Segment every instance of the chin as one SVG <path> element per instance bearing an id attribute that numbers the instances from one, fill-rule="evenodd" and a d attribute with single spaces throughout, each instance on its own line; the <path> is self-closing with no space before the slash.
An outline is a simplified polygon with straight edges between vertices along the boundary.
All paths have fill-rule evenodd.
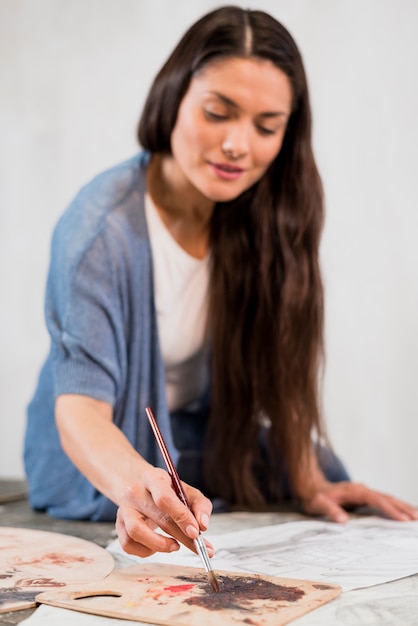
<path id="1" fill-rule="evenodd" d="M 212 187 L 208 187 L 204 192 L 203 190 L 203 195 L 210 200 L 216 203 L 225 202 L 229 202 L 235 199 L 246 191 L 250 186 L 246 186 L 238 188 L 231 189 L 215 189 Z"/>

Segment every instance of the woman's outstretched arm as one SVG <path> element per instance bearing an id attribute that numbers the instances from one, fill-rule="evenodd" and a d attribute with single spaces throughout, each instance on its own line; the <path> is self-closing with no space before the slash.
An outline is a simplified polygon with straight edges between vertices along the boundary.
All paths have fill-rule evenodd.
<path id="1" fill-rule="evenodd" d="M 110 404 L 86 396 L 65 394 L 56 399 L 55 416 L 63 449 L 75 465 L 98 490 L 118 505 L 116 528 L 122 547 L 129 553 L 144 557 L 158 551 L 169 552 L 179 549 L 179 541 L 195 552 L 193 541 L 199 531 L 207 529 L 212 508 L 211 502 L 198 490 L 188 485 L 184 485 L 193 514 L 177 497 L 171 485 L 171 478 L 165 470 L 153 466 L 139 455 L 122 432 L 112 421 L 113 410 Z M 157 527 L 166 532 L 169 537 L 156 532 Z M 209 555 L 213 552 L 212 547 L 208 545 Z"/>

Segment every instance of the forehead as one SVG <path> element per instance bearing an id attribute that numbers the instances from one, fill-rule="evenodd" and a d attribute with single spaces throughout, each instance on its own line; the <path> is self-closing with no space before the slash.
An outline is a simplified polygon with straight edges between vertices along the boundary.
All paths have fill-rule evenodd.
<path id="1" fill-rule="evenodd" d="M 292 89 L 290 81 L 286 74 L 269 60 L 252 57 L 248 58 L 232 57 L 227 57 L 207 64 L 192 78 L 187 95 L 199 97 L 212 94 L 220 94 L 238 105 L 251 102 L 256 103 L 258 107 L 266 111 L 274 111 L 278 110 L 290 113 L 292 104 Z"/>

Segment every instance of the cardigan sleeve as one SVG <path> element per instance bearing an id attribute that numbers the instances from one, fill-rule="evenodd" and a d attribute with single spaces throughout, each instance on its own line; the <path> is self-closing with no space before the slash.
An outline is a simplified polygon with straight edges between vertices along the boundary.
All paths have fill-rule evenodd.
<path id="1" fill-rule="evenodd" d="M 166 402 L 164 372 L 159 346 L 153 294 L 152 260 L 144 209 L 145 177 L 148 155 L 143 153 L 97 176 L 79 192 L 59 220 L 53 234 L 45 304 L 45 316 L 50 336 L 51 348 L 40 374 L 37 387 L 29 405 L 24 454 L 31 505 L 59 517 L 99 519 L 114 519 L 116 507 L 95 489 L 70 461 L 62 449 L 54 417 L 54 396 L 65 393 L 82 394 L 111 403 L 114 421 L 138 452 L 152 464 L 164 465 L 144 411 L 146 406 L 153 407 L 174 462 L 179 458 L 172 439 L 171 425 Z"/>
<path id="2" fill-rule="evenodd" d="M 114 406 L 121 397 L 126 377 L 127 358 L 126 317 L 123 312 L 123 283 L 120 279 L 121 260 L 118 251 L 117 230 L 104 222 L 98 233 L 81 247 L 73 244 L 74 237 L 80 236 L 80 232 L 64 220 L 53 235 L 50 270 L 47 287 L 46 308 L 46 320 L 51 339 L 51 348 L 54 394 L 81 394 L 108 402 Z"/>

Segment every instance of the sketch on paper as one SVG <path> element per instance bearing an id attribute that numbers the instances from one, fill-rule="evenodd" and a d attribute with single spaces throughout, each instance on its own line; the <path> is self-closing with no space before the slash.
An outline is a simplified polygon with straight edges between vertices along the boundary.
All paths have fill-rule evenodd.
<path id="1" fill-rule="evenodd" d="M 395 522 L 377 517 L 372 516 L 353 520 L 343 525 L 316 520 L 291 522 L 238 531 L 210 537 L 215 547 L 215 555 L 212 562 L 214 569 L 243 572 L 251 572 L 291 578 L 299 578 L 340 585 L 345 590 L 371 586 L 418 573 L 418 522 Z M 169 555 L 169 562 L 192 566 L 196 563 L 196 555 L 182 547 L 177 553 Z M 167 562 L 167 555 L 154 555 L 145 560 L 152 562 Z M 109 548 L 115 555 L 124 554 L 116 540 Z M 127 557 L 131 560 L 136 557 Z"/>
<path id="2" fill-rule="evenodd" d="M 237 533 L 219 537 L 216 561 L 222 568 L 226 563 L 240 571 L 268 572 L 277 576 L 295 577 L 334 583 L 342 586 L 344 590 L 365 587 L 414 574 L 418 572 L 418 522 L 405 523 L 393 522 L 375 517 L 355 520 L 343 525 L 317 521 L 305 521 L 267 527 L 243 532 L 240 538 Z"/>

